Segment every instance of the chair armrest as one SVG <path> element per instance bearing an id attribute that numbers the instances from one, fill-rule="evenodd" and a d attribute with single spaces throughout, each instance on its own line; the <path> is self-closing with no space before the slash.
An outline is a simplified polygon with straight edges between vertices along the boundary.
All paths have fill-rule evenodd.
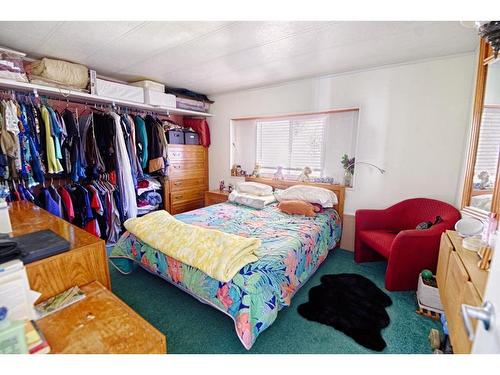
<path id="1" fill-rule="evenodd" d="M 432 228 L 427 230 L 418 230 L 414 229 L 408 230 L 404 230 L 398 233 L 392 245 L 391 256 L 393 252 L 411 252 L 418 248 L 423 253 L 427 252 L 429 248 L 433 252 L 437 246 L 438 249 L 442 231 L 440 228 Z"/>
<path id="2" fill-rule="evenodd" d="M 394 223 L 395 220 L 390 209 L 360 209 L 356 210 L 355 217 L 355 231 L 363 230 L 392 229 L 397 229 Z"/>

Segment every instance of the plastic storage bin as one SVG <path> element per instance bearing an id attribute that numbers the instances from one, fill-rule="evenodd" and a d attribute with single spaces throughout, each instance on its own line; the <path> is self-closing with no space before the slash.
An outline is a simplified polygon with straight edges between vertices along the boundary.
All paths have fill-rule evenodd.
<path id="1" fill-rule="evenodd" d="M 128 85 L 105 80 L 97 78 L 96 80 L 95 89 L 97 95 L 109 98 L 129 101 L 141 103 L 144 103 L 144 89 L 141 87 L 137 87 Z"/>
<path id="2" fill-rule="evenodd" d="M 24 354 L 28 353 L 24 328 L 24 321 L 9 321 L 7 318 L 7 313 L 8 311 L 6 307 L 0 307 L 0 354 Z"/>
<path id="3" fill-rule="evenodd" d="M 192 131 L 184 131 L 184 143 L 190 145 L 199 145 L 199 137 L 197 133 Z"/>
<path id="4" fill-rule="evenodd" d="M 435 312 L 442 313 L 444 310 L 441 303 L 440 298 L 439 292 L 438 288 L 433 287 L 429 286 L 424 283 L 421 275 L 419 275 L 419 278 L 417 292 L 417 300 L 420 307 Z"/>
<path id="5" fill-rule="evenodd" d="M 185 143 L 184 132 L 181 130 L 176 129 L 172 129 L 167 131 L 167 135 L 168 143 L 171 144 L 183 144 Z"/>
<path id="6" fill-rule="evenodd" d="M 167 107 L 171 107 L 176 108 L 176 99 L 175 95 L 163 93 L 163 92 L 156 91 L 152 89 L 144 89 L 144 95 L 145 103 L 150 105 L 157 106 Z"/>

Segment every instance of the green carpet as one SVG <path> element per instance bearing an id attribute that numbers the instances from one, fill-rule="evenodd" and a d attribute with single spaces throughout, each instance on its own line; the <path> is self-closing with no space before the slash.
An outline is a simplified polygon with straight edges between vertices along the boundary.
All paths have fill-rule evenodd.
<path id="1" fill-rule="evenodd" d="M 232 319 L 221 312 L 200 302 L 191 296 L 165 281 L 139 268 L 132 275 L 124 276 L 111 267 L 112 291 L 159 330 L 167 336 L 168 353 L 344 353 L 349 354 L 374 352 L 359 345 L 349 337 L 329 326 L 305 320 L 297 313 L 297 307 L 308 300 L 308 290 L 319 283 L 322 274 L 357 273 L 369 278 L 383 289 L 384 283 L 385 262 L 355 264 L 352 252 L 338 249 L 330 253 L 328 257 L 315 274 L 299 291 L 292 300 L 291 306 L 280 311 L 275 322 L 257 338 L 256 342 L 250 351 L 245 350 L 236 335 Z M 391 324 L 381 332 L 387 344 L 383 353 L 431 353 L 427 338 L 430 328 L 438 328 L 440 324 L 428 318 L 421 317 L 415 313 L 416 303 L 414 292 L 394 292 L 389 294 L 394 304 L 388 308 Z"/>

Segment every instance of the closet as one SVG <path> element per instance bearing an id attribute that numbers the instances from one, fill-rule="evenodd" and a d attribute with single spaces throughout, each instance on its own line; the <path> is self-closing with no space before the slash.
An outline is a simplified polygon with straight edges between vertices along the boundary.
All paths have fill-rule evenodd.
<path id="1" fill-rule="evenodd" d="M 115 243 L 124 229 L 123 224 L 126 219 L 142 215 L 157 209 L 165 209 L 174 214 L 203 206 L 203 196 L 208 187 L 208 148 L 201 145 L 168 145 L 166 130 L 174 124 L 180 127 L 184 126 L 183 110 L 173 114 L 170 109 L 155 108 L 147 105 L 115 102 L 89 94 L 56 92 L 51 88 L 46 89 L 47 95 L 41 95 L 45 90 L 38 85 L 10 83 L 5 87 L 0 81 L 1 114 L 0 119 L 0 192 L 10 201 L 27 200 L 111 243 Z"/>

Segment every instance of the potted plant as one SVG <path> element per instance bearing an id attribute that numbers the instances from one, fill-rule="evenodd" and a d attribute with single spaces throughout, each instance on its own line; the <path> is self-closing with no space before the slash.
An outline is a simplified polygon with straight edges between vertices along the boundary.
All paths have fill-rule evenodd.
<path id="1" fill-rule="evenodd" d="M 344 185 L 347 187 L 352 187 L 352 180 L 354 172 L 355 158 L 355 157 L 351 158 L 346 154 L 344 154 L 341 159 L 341 163 L 344 169 Z"/>

